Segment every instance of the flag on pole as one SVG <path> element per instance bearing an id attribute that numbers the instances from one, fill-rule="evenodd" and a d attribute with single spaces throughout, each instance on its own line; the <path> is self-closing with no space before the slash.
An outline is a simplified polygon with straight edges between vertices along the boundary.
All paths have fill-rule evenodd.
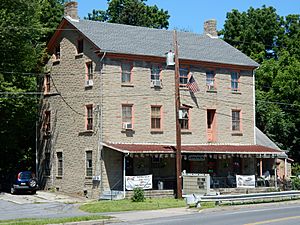
<path id="1" fill-rule="evenodd" d="M 192 73 L 190 73 L 188 77 L 187 86 L 190 92 L 196 93 L 196 92 L 200 91 L 199 87 L 198 87 L 197 83 L 194 78 Z"/>

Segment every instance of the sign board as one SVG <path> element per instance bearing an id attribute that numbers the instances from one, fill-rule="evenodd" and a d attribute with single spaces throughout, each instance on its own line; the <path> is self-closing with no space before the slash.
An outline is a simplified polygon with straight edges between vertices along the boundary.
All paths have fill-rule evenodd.
<path id="1" fill-rule="evenodd" d="M 133 176 L 126 176 L 125 178 L 126 186 L 126 190 L 133 190 L 134 188 L 151 189 L 152 189 L 152 173 L 151 175 Z"/>
<path id="2" fill-rule="evenodd" d="M 189 161 L 205 161 L 204 155 L 189 155 L 188 158 Z"/>
<path id="3" fill-rule="evenodd" d="M 182 173 L 183 185 L 183 190 L 184 194 L 188 195 L 193 194 L 198 194 L 202 195 L 207 194 L 210 192 L 210 176 L 209 174 L 205 174 L 187 173 Z"/>
<path id="4" fill-rule="evenodd" d="M 255 188 L 255 175 L 236 175 L 236 180 L 237 188 Z"/>

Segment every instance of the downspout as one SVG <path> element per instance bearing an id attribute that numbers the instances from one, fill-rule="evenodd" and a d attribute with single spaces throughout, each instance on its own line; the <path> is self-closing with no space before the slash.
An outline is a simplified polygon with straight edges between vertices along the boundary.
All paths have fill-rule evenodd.
<path id="1" fill-rule="evenodd" d="M 254 142 L 255 146 L 257 144 L 256 135 L 256 114 L 255 110 L 256 108 L 255 106 L 256 102 L 255 104 L 256 99 L 255 94 L 255 70 L 253 70 L 253 82 L 252 80 L 253 84 L 253 120 L 254 128 L 253 126 L 254 132 Z M 257 70 L 259 68 L 258 66 Z"/>
<path id="2" fill-rule="evenodd" d="M 99 87 L 100 94 L 99 92 L 100 100 L 100 105 L 98 113 L 100 114 L 99 117 L 99 134 L 98 153 L 98 157 L 100 166 L 99 170 L 100 180 L 100 196 L 103 191 L 103 158 L 104 160 L 103 153 L 103 112 L 102 110 L 103 106 L 103 81 L 102 74 L 103 64 L 102 62 L 106 54 L 106 52 L 104 52 L 104 53 L 100 60 L 100 89 Z"/>

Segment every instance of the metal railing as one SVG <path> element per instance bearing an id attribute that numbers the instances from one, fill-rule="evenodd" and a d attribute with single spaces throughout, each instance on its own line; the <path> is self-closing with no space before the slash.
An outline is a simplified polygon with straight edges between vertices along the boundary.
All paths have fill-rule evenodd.
<path id="1" fill-rule="evenodd" d="M 215 202 L 217 205 L 223 202 L 246 202 L 259 200 L 261 201 L 271 199 L 275 199 L 279 200 L 290 199 L 299 198 L 300 196 L 300 191 L 283 191 L 281 192 L 277 192 L 255 193 L 248 194 L 226 195 L 194 195 L 196 194 L 191 195 L 187 195 L 185 196 L 187 205 L 197 204 L 196 205 L 197 207 L 201 207 L 201 202 Z"/>

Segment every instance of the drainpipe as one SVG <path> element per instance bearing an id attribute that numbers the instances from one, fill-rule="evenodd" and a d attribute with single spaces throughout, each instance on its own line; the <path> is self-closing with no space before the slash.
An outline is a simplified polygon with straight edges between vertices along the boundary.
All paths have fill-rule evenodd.
<path id="1" fill-rule="evenodd" d="M 256 133 L 256 111 L 255 113 L 256 109 L 255 104 L 256 100 L 255 93 L 255 70 L 253 70 L 253 82 L 252 80 L 253 86 L 253 91 L 252 89 L 253 93 L 253 124 L 254 138 L 254 142 L 255 146 L 257 144 Z M 258 66 L 257 70 L 259 68 Z"/>
<path id="2" fill-rule="evenodd" d="M 103 192 L 103 167 L 103 162 L 104 158 L 103 151 L 103 144 L 102 144 L 104 140 L 103 139 L 103 100 L 103 79 L 102 74 L 103 64 L 103 60 L 106 55 L 106 53 L 105 51 L 99 61 L 100 63 L 100 86 L 99 91 L 100 101 L 98 114 L 99 122 L 99 133 L 98 152 L 98 156 L 99 164 L 100 182 L 100 196 Z"/>

